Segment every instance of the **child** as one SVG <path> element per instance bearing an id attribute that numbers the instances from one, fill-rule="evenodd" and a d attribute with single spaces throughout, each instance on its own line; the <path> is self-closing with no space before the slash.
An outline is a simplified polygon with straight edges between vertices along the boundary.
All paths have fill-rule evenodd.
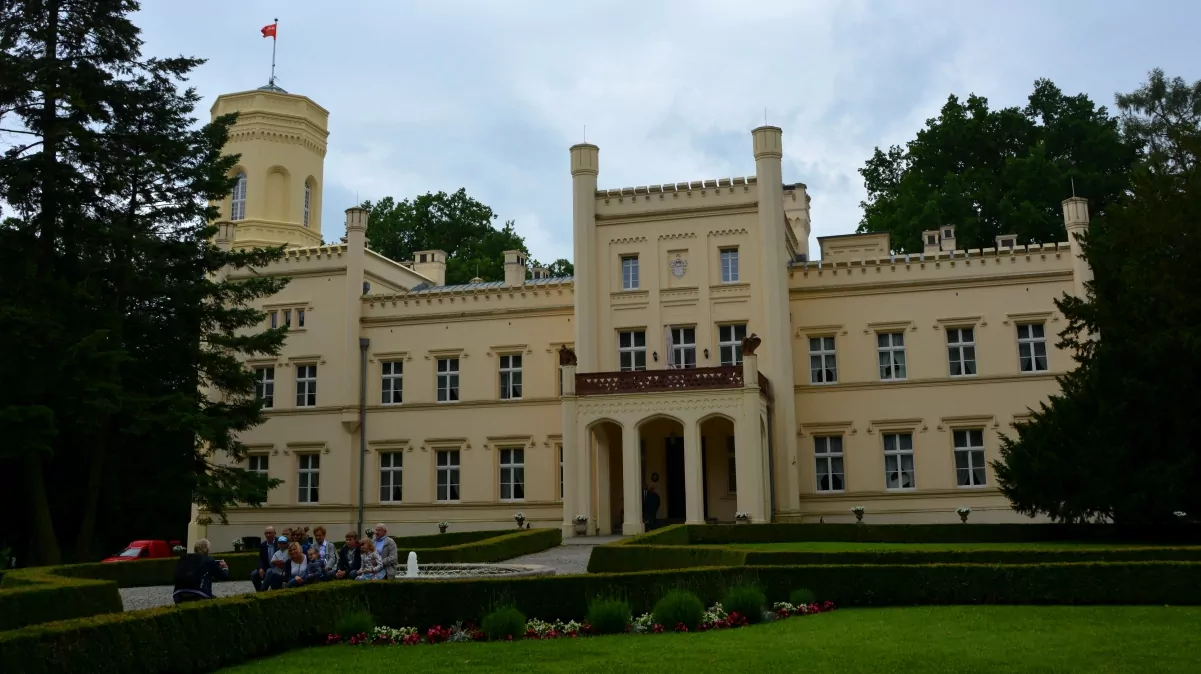
<path id="1" fill-rule="evenodd" d="M 361 561 L 359 574 L 355 580 L 382 580 L 387 576 L 382 562 L 373 544 L 369 538 L 360 542 L 360 557 Z"/>
<path id="2" fill-rule="evenodd" d="M 319 552 L 315 545 L 308 549 L 308 562 L 305 583 L 308 584 L 322 581 L 326 579 L 328 571 L 325 563 L 320 557 Z"/>
<path id="3" fill-rule="evenodd" d="M 266 578 L 264 584 L 267 589 L 280 589 L 287 582 L 288 548 L 289 542 L 286 537 L 281 536 L 276 539 L 276 550 L 271 559 L 271 567 L 267 572 Z"/>

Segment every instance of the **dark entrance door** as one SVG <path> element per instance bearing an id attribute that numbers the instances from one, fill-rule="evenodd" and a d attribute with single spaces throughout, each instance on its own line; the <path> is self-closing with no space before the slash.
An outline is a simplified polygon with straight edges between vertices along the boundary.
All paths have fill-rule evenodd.
<path id="1" fill-rule="evenodd" d="M 665 444 L 666 466 L 666 518 L 670 520 L 684 520 L 686 516 L 686 504 L 684 470 L 684 445 L 682 437 L 668 437 Z"/>

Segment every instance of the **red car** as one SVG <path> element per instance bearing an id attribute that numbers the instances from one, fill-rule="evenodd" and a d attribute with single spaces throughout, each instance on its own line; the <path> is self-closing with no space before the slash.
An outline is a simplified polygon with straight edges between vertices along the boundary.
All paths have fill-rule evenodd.
<path id="1" fill-rule="evenodd" d="M 129 544 L 123 552 L 107 558 L 101 561 L 106 563 L 125 562 L 139 560 L 159 558 L 177 557 L 179 555 L 173 549 L 180 545 L 180 541 L 148 540 L 135 540 Z"/>

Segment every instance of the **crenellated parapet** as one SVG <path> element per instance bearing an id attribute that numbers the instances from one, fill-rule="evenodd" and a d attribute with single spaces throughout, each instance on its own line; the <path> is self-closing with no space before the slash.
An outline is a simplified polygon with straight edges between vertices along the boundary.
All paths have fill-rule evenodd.
<path id="1" fill-rule="evenodd" d="M 687 209 L 699 209 L 752 206 L 757 202 L 758 196 L 756 176 L 724 178 L 603 190 L 595 191 L 597 219 L 634 215 L 647 212 Z"/>
<path id="2" fill-rule="evenodd" d="M 530 280 L 520 287 L 507 286 L 502 282 L 492 282 L 435 287 L 385 294 L 374 294 L 363 297 L 364 319 L 373 322 L 445 316 L 464 317 L 475 315 L 482 317 L 529 312 L 532 316 L 549 312 L 572 312 L 575 291 L 573 279 L 568 276 Z"/>

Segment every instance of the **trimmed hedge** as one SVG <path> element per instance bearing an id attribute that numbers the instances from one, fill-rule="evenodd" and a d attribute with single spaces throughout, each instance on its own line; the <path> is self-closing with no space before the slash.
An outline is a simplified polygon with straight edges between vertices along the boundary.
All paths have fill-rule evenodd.
<path id="1" fill-rule="evenodd" d="M 1201 543 L 1201 526 L 1192 525 L 1158 528 L 1131 528 L 1100 524 L 916 524 L 912 525 L 830 524 L 799 524 L 781 523 L 749 525 L 686 525 L 686 541 L 678 542 L 679 533 L 672 533 L 670 539 L 656 539 L 654 544 L 710 544 L 804 542 L 810 541 L 899 543 L 1053 542 L 1057 541 L 1148 542 L 1163 544 Z"/>
<path id="2" fill-rule="evenodd" d="M 562 532 L 559 528 L 549 529 L 533 529 L 510 532 L 488 532 L 494 535 L 477 541 L 436 548 L 415 549 L 419 563 L 486 563 L 497 562 L 528 554 L 539 552 L 560 545 L 562 541 Z M 399 564 L 403 567 L 409 550 L 398 545 Z"/>
<path id="3" fill-rule="evenodd" d="M 419 627 L 480 619 L 495 606 L 511 604 L 527 615 L 546 620 L 585 617 L 590 599 L 603 596 L 625 596 L 635 614 L 649 610 L 670 589 L 688 589 L 707 603 L 717 600 L 730 586 L 752 583 L 763 589 L 769 601 L 784 600 L 797 587 L 813 588 L 819 600 L 831 600 L 842 606 L 937 604 L 1156 604 L 1201 605 L 1201 562 L 1144 562 L 1023 565 L 831 566 L 710 568 L 621 574 L 374 583 L 328 583 L 304 588 L 193 603 L 177 607 L 108 615 L 46 624 L 0 633 L 0 671 L 43 672 L 201 672 L 294 648 L 318 643 L 347 612 L 368 609 L 378 624 Z"/>

